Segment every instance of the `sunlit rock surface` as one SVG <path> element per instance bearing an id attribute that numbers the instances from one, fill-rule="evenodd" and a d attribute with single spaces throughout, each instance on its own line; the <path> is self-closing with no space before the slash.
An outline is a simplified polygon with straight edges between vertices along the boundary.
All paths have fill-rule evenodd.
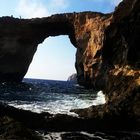
<path id="1" fill-rule="evenodd" d="M 140 128 L 140 107 L 139 109 L 140 103 L 140 46 L 139 48 L 140 40 L 140 1 L 138 0 L 133 1 L 129 0 L 124 0 L 119 6 L 114 13 L 112 19 L 110 26 L 106 29 L 105 34 L 104 44 L 102 52 L 103 54 L 102 56 L 103 60 L 102 65 L 98 72 L 99 74 L 95 80 L 95 85 L 100 81 L 104 83 L 102 88 L 104 93 L 106 96 L 106 101 L 107 101 L 105 105 L 97 106 L 98 107 L 93 106 L 87 109 L 79 110 L 74 111 L 83 116 L 94 118 L 102 118 L 103 120 L 110 117 L 110 121 L 114 119 L 115 120 L 120 119 L 118 122 L 125 125 L 125 121 L 127 121 L 134 127 Z"/>
<path id="2" fill-rule="evenodd" d="M 32 60 L 33 56 L 37 49 L 38 44 L 43 42 L 46 38 L 50 36 L 65 35 L 69 35 L 72 44 L 77 48 L 76 59 L 76 65 L 78 81 L 79 83 L 87 86 L 91 85 L 93 70 L 92 68 L 94 64 L 98 65 L 97 62 L 99 63 L 101 59 L 101 54 L 100 50 L 103 45 L 104 34 L 105 28 L 109 25 L 110 17 L 112 15 L 105 15 L 100 13 L 90 12 L 85 12 L 81 13 L 73 13 L 54 15 L 50 17 L 42 18 L 28 19 L 18 19 L 11 17 L 0 17 L 0 33 L 1 31 L 0 40 L 0 81 L 21 81 L 24 76 L 25 75 Z"/>
<path id="3" fill-rule="evenodd" d="M 53 15 L 53 16 L 45 18 L 28 19 L 17 19 L 10 17 L 4 17 L 0 18 L 0 81 L 21 81 L 27 71 L 39 43 L 42 43 L 44 39 L 50 36 L 65 35 L 69 35 L 72 44 L 77 48 L 76 59 L 76 66 L 78 83 L 87 87 L 91 87 L 102 90 L 106 97 L 106 104 L 97 106 L 91 106 L 90 108 L 74 110 L 82 118 L 75 118 L 59 115 L 47 121 L 49 128 L 55 129 L 58 127 L 61 131 L 60 124 L 64 125 L 62 130 L 72 129 L 77 130 L 80 128 L 86 129 L 106 129 L 110 130 L 115 129 L 119 129 L 140 130 L 140 51 L 140 0 L 124 0 L 116 9 L 113 14 L 105 14 L 90 12 L 77 13 Z M 58 125 L 52 125 L 58 122 Z M 5 115 L 9 114 L 8 110 Z M 21 119 L 24 123 L 24 118 Z"/>

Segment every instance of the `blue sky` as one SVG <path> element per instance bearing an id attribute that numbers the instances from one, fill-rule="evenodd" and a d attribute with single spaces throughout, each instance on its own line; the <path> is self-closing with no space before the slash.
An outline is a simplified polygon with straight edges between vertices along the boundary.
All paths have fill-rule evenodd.
<path id="1" fill-rule="evenodd" d="M 94 11 L 106 13 L 112 12 L 121 0 L 0 0 L 1 4 L 0 5 L 0 16 L 9 16 L 13 15 L 15 17 L 29 18 L 42 17 L 50 16 L 50 15 L 58 13 L 74 12 L 89 11 Z M 43 43 L 38 46 L 38 49 L 33 59 L 33 61 L 29 68 L 29 69 L 25 77 L 28 78 L 51 79 L 58 80 L 67 80 L 68 76 L 76 72 L 74 67 L 75 61 L 75 57 L 76 49 L 72 45 L 69 40 L 68 36 L 59 36 L 55 37 L 50 37 L 46 39 Z"/>

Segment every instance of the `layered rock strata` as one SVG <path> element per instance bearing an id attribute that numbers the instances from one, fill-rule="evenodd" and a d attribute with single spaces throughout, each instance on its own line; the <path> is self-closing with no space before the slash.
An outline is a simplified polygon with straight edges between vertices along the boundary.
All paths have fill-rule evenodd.
<path id="1" fill-rule="evenodd" d="M 77 48 L 76 59 L 76 63 L 77 75 L 79 83 L 84 85 L 91 85 L 92 73 L 93 73 L 92 68 L 93 64 L 100 61 L 100 50 L 103 45 L 104 33 L 105 29 L 109 24 L 110 19 L 110 15 L 105 15 L 100 13 L 90 12 L 84 12 L 82 13 L 74 13 L 54 15 L 50 17 L 45 18 L 25 19 L 18 19 L 11 17 L 4 17 L 0 18 L 0 33 L 1 31 L 0 40 L 0 81 L 18 81 L 16 82 L 22 81 L 22 79 L 26 73 L 31 62 L 34 54 L 36 52 L 38 44 L 42 43 L 47 37 L 52 36 L 64 35 L 68 35 L 72 44 Z"/>
<path id="2" fill-rule="evenodd" d="M 93 87 L 98 89 L 102 89 L 106 97 L 106 105 L 92 106 L 90 108 L 78 110 L 72 110 L 80 115 L 78 116 L 84 117 L 85 122 L 89 124 L 87 128 L 92 127 L 92 129 L 102 128 L 107 129 L 118 128 L 130 128 L 139 130 L 140 126 L 140 50 L 140 0 L 124 0 L 116 9 L 113 14 L 105 14 L 89 12 L 54 15 L 48 18 L 24 19 L 15 19 L 11 17 L 4 17 L 0 18 L 0 33 L 1 31 L 0 40 L 0 81 L 21 81 L 27 71 L 39 43 L 42 43 L 44 39 L 50 36 L 65 35 L 69 35 L 72 44 L 77 48 L 76 59 L 77 78 L 79 83 L 88 87 Z M 79 122 L 78 118 L 75 122 L 72 118 L 68 118 L 71 120 L 69 124 L 75 124 Z M 49 128 L 54 127 L 52 122 L 56 120 L 55 119 L 49 124 Z M 61 123 L 61 119 L 68 120 L 63 116 L 58 119 Z M 75 127 L 79 128 L 79 125 L 83 119 L 80 119 L 80 123 Z M 65 129 L 69 126 L 66 124 Z"/>
<path id="3" fill-rule="evenodd" d="M 133 1 L 129 0 L 124 0 L 117 8 L 113 15 L 111 23 L 106 30 L 105 33 L 104 45 L 102 51 L 102 60 L 101 69 L 99 69 L 97 78 L 95 82 L 97 85 L 101 81 L 104 83 L 102 88 L 104 93 L 106 96 L 106 104 L 97 107 L 93 106 L 87 109 L 80 110 L 76 110 L 77 113 L 82 116 L 94 118 L 95 117 L 105 119 L 107 116 L 111 120 L 114 118 L 119 118 L 123 120 L 129 120 L 129 122 L 134 122 L 130 125 L 140 128 L 140 107 L 139 109 L 140 103 L 140 46 L 139 48 L 140 40 L 140 1 L 138 0 Z M 120 123 L 124 123 L 121 120 Z"/>

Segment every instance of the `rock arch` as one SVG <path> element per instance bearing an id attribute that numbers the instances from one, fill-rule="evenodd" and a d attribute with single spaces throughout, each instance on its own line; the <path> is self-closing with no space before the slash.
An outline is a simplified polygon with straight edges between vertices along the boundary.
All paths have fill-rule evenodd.
<path id="1" fill-rule="evenodd" d="M 104 32 L 106 28 L 110 24 L 111 14 L 106 14 L 91 12 L 83 12 L 81 13 L 75 13 L 61 14 L 53 15 L 50 17 L 41 18 L 27 19 L 19 19 L 11 17 L 4 17 L 0 18 L 0 33 L 1 31 L 0 40 L 0 81 L 14 81 L 18 82 L 22 80 L 27 71 L 29 66 L 36 51 L 38 44 L 43 42 L 45 38 L 51 36 L 64 35 L 68 35 L 72 44 L 77 48 L 76 58 L 76 62 L 75 64 L 77 72 L 78 78 L 78 82 L 83 85 L 93 85 L 92 78 L 97 74 L 95 69 L 93 72 L 93 67 L 97 67 L 101 61 L 101 54 L 100 52 L 103 46 Z"/>
<path id="2" fill-rule="evenodd" d="M 82 13 L 65 14 L 55 15 L 47 18 L 26 20 L 22 19 L 16 19 L 9 17 L 0 18 L 0 80 L 5 81 L 9 80 L 14 81 L 21 81 L 25 74 L 36 50 L 38 44 L 42 42 L 46 37 L 61 34 L 68 34 L 72 42 L 77 49 L 76 58 L 76 66 L 78 77 L 78 82 L 84 85 L 90 85 L 97 84 L 96 80 L 99 80 L 101 84 L 104 83 L 104 87 L 103 91 L 106 95 L 106 104 L 97 106 L 93 106 L 85 109 L 72 110 L 83 117 L 90 118 L 95 121 L 89 124 L 91 124 L 97 128 L 100 124 L 106 126 L 101 128 L 110 128 L 120 129 L 130 130 L 128 129 L 139 130 L 140 126 L 140 108 L 139 110 L 140 102 L 140 56 L 139 58 L 140 51 L 139 47 L 140 41 L 140 0 L 131 1 L 133 0 L 123 0 L 112 15 L 106 15 L 99 13 L 86 12 Z"/>

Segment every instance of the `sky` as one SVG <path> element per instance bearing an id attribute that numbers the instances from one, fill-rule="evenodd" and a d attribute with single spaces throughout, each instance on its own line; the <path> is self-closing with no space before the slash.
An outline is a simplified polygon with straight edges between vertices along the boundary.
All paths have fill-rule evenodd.
<path id="1" fill-rule="evenodd" d="M 86 11 L 92 11 L 106 13 L 112 12 L 121 0 L 0 0 L 0 16 L 11 16 L 19 18 L 19 17 L 24 18 L 46 17 L 57 13 L 77 12 Z M 28 78 L 46 79 L 59 80 L 67 80 L 70 75 L 74 73 L 76 73 L 75 66 L 75 55 L 76 51 L 75 47 L 71 44 L 69 39 L 68 36 L 55 36 L 57 37 L 52 37 L 46 38 L 44 42 L 41 44 L 39 44 L 37 51 L 34 56 L 33 60 L 25 77 Z"/>

